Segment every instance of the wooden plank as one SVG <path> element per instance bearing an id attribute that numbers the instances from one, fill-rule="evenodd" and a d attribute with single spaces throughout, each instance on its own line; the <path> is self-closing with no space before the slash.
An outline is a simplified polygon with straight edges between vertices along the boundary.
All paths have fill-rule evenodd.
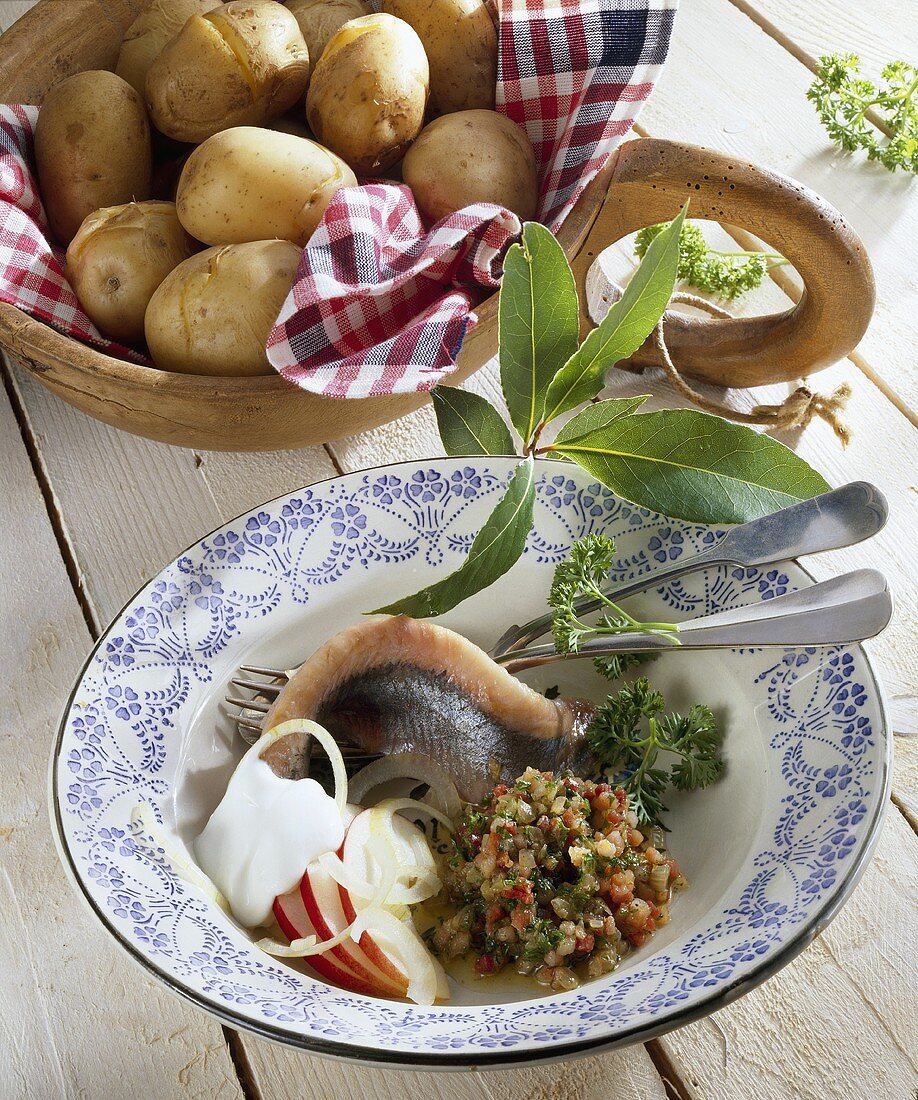
<path id="1" fill-rule="evenodd" d="M 911 1097 L 918 1081 L 918 1019 L 914 1011 L 915 968 L 913 954 L 916 926 L 914 901 L 918 887 L 918 846 L 907 822 L 895 808 L 890 809 L 876 853 L 859 886 L 833 923 L 797 960 L 762 986 L 715 1015 L 666 1036 L 661 1042 L 671 1065 L 682 1081 L 684 1100 L 758 1100 L 763 1096 L 792 1097 L 796 1100 L 848 1100 L 852 1097 Z"/>
<path id="2" fill-rule="evenodd" d="M 918 19 L 904 17 L 906 12 L 900 0 L 873 0 L 867 5 L 847 0 L 822 0 L 817 4 L 803 6 L 787 4 L 781 0 L 731 0 L 737 7 L 758 23 L 783 46 L 815 70 L 817 59 L 824 54 L 855 52 L 860 57 L 864 74 L 876 82 L 884 65 L 897 58 L 914 63 L 918 57 Z"/>
<path id="3" fill-rule="evenodd" d="M 397 1071 L 360 1067 L 342 1067 L 331 1062 L 312 1057 L 278 1057 L 280 1048 L 263 1042 L 247 1040 L 247 1048 L 253 1074 L 262 1096 L 277 1100 L 301 1100 L 308 1086 L 311 1096 L 343 1100 L 402 1100 L 405 1096 L 428 1100 L 575 1100 L 606 1100 L 610 1095 L 647 1100 L 666 1100 L 668 1094 L 647 1053 L 640 1047 L 540 1068 L 503 1070 L 499 1072 L 433 1072 Z"/>
<path id="4" fill-rule="evenodd" d="M 914 830 L 918 833 L 918 737 L 902 737 L 896 738 L 893 793 L 893 800 Z"/>
<path id="5" fill-rule="evenodd" d="M 328 449 L 343 472 L 374 467 L 396 461 L 418 460 L 443 454 L 432 406 L 428 404 L 407 417 L 352 437 L 329 444 Z M 462 386 L 481 395 L 499 407 L 504 407 L 500 385 L 498 364 L 495 357 Z"/>
<path id="6" fill-rule="evenodd" d="M 0 1000 L 0 1060 L 4 1098 L 146 1096 L 171 1100 L 177 1095 L 242 1096 L 220 1026 L 145 979 L 84 910 L 66 880 L 51 837 L 46 802 L 47 751 L 56 729 L 60 706 L 91 642 L 6 395 L 0 392 L 0 457 L 6 489 L 5 531 L 17 534 L 0 542 L 0 589 L 5 627 L 0 659 L 6 694 L 0 717 L 0 742 L 4 747 L 3 783 L 0 787 L 0 960 L 4 995 Z"/>
<path id="7" fill-rule="evenodd" d="M 46 391 L 33 377 L 17 369 L 13 382 L 27 415 L 39 454 L 62 512 L 79 575 L 100 624 L 106 624 L 140 585 L 191 543 L 221 523 L 279 493 L 335 474 L 334 467 L 322 447 L 274 455 L 199 454 L 132 436 L 87 417 Z"/>
<path id="8" fill-rule="evenodd" d="M 4 31 L 23 15 L 30 8 L 34 5 L 35 0 L 0 0 L 0 34 Z"/>
<path id="9" fill-rule="evenodd" d="M 900 403 L 914 414 L 918 408 L 918 379 L 913 364 L 912 304 L 916 299 L 915 270 L 907 242 L 918 239 L 918 202 L 909 176 L 889 173 L 885 168 L 839 152 L 830 144 L 805 93 L 813 74 L 728 0 L 697 0 L 680 8 L 669 58 L 658 85 L 641 114 L 641 126 L 655 136 L 688 141 L 729 152 L 785 173 L 805 183 L 834 203 L 862 237 L 875 268 L 878 298 L 875 317 L 857 352 L 869 373 L 874 373 Z M 798 16 L 808 20 L 813 5 L 807 5 Z"/>

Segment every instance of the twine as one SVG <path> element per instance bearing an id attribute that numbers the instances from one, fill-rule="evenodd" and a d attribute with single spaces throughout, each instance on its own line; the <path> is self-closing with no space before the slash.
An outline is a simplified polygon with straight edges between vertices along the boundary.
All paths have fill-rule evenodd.
<path id="1" fill-rule="evenodd" d="M 828 423 L 843 446 L 847 446 L 851 439 L 851 430 L 842 418 L 852 391 L 848 383 L 841 384 L 830 394 L 815 393 L 805 385 L 798 386 L 781 404 L 755 406 L 750 412 L 743 412 L 707 398 L 692 387 L 682 376 L 673 361 L 664 337 L 664 322 L 662 317 L 655 330 L 654 339 L 661 356 L 664 371 L 672 384 L 681 395 L 704 411 L 738 422 L 787 430 L 796 429 L 805 430 L 816 416 Z M 691 305 L 719 318 L 731 319 L 730 313 L 700 297 L 686 293 L 677 293 L 672 296 L 672 303 Z"/>

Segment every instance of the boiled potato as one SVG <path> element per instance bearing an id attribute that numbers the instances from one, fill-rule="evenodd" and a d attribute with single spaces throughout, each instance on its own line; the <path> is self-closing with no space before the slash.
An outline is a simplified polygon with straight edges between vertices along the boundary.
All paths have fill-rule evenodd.
<path id="1" fill-rule="evenodd" d="M 151 65 L 147 75 L 146 94 L 154 124 L 163 134 L 181 141 L 198 143 L 218 132 L 238 125 L 261 125 L 287 111 L 304 94 L 310 72 L 308 52 L 294 16 L 287 8 L 273 0 L 235 0 L 206 14 L 192 16 Z"/>
<path id="2" fill-rule="evenodd" d="M 523 130 L 504 116 L 488 110 L 472 110 L 443 116 L 429 124 L 409 150 L 403 162 L 403 178 L 413 192 L 417 204 L 424 218 L 434 222 L 471 203 L 488 202 L 504 206 L 526 221 L 535 217 L 538 197 L 537 170 L 532 146 Z"/>
<path id="3" fill-rule="evenodd" d="M 498 42 L 496 26 L 483 0 L 383 0 L 382 10 L 409 23 L 419 35 L 427 55 L 430 69 L 430 108 L 435 115 L 471 109 L 494 109 L 497 71 Z"/>
<path id="4" fill-rule="evenodd" d="M 312 66 L 316 65 L 331 37 L 348 21 L 371 13 L 364 0 L 286 0 L 286 5 L 296 18 L 308 50 Z"/>
<path id="5" fill-rule="evenodd" d="M 170 271 L 200 248 L 181 226 L 173 202 L 147 201 L 97 210 L 85 219 L 66 252 L 66 276 L 86 313 L 104 336 L 128 344 L 140 343 L 144 337 L 144 314 L 153 293 Z"/>
<path id="6" fill-rule="evenodd" d="M 272 370 L 265 351 L 266 340 L 293 282 L 302 249 L 288 241 L 272 240 L 209 248 L 189 258 L 172 271 L 151 298 L 145 317 L 146 340 L 155 364 L 161 369 L 196 374 L 233 376 L 267 374 Z"/>
<path id="7" fill-rule="evenodd" d="M 214 135 L 194 150 L 186 163 L 179 182 L 176 199 L 178 215 L 184 228 L 197 239 L 212 245 L 264 240 L 274 237 L 306 245 L 334 193 L 342 186 L 356 186 L 356 177 L 344 161 L 315 143 L 286 133 L 249 127 L 237 127 Z"/>
<path id="8" fill-rule="evenodd" d="M 109 71 L 89 70 L 73 75 L 48 91 L 44 98 L 36 125 L 34 146 L 39 185 L 50 227 L 57 241 L 67 246 L 88 214 L 100 208 L 149 198 L 151 191 L 151 134 L 142 97 L 125 81 Z"/>
<path id="9" fill-rule="evenodd" d="M 376 14 L 349 21 L 332 37 L 313 71 L 307 98 L 307 118 L 318 141 L 339 155 L 360 175 L 377 175 L 399 160 L 421 130 L 428 93 L 429 71 L 426 55 L 418 35 L 406 22 L 385 14 Z"/>
<path id="10" fill-rule="evenodd" d="M 222 0 L 151 0 L 148 7 L 134 20 L 125 33 L 115 71 L 142 95 L 145 95 L 145 83 L 148 69 L 167 43 L 176 36 L 191 16 L 203 14 L 222 5 Z"/>

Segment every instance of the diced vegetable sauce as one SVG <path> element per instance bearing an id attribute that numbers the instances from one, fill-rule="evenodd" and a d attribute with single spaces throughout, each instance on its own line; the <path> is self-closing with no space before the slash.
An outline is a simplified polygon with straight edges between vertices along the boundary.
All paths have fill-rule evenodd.
<path id="1" fill-rule="evenodd" d="M 467 807 L 458 825 L 444 873 L 444 894 L 454 911 L 427 933 L 431 948 L 445 960 L 473 954 L 475 970 L 483 977 L 509 966 L 554 990 L 573 989 L 583 980 L 612 972 L 627 952 L 644 944 L 650 935 L 668 921 L 672 893 L 686 884 L 675 861 L 664 852 L 662 829 L 639 830 L 623 789 L 561 773 L 540 772 L 529 768 L 510 787 L 498 784 L 485 804 Z"/>

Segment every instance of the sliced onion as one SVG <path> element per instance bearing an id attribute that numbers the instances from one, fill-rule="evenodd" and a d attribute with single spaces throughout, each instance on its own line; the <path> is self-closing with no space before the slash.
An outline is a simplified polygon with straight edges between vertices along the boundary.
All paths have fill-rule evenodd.
<path id="1" fill-rule="evenodd" d="M 394 814 L 403 810 L 408 810 L 431 817 L 439 822 L 451 833 L 455 833 L 455 826 L 452 820 L 444 813 L 424 802 L 409 798 L 390 798 L 373 807 L 373 811 L 383 811 Z"/>
<path id="2" fill-rule="evenodd" d="M 325 750 L 332 767 L 335 789 L 334 798 L 343 819 L 348 801 L 348 783 L 344 760 L 339 747 L 329 732 L 315 722 L 307 719 L 293 719 L 282 723 L 266 732 L 253 747 L 260 755 L 267 746 L 291 734 L 304 733 L 314 738 Z"/>
<path id="3" fill-rule="evenodd" d="M 373 938 L 387 954 L 391 954 L 399 967 L 409 978 L 407 994 L 408 998 L 420 1005 L 432 1005 L 445 991 L 445 978 L 441 980 L 442 969 L 427 949 L 415 929 L 383 908 L 372 906 L 360 911 L 352 926 L 352 934 L 355 941 L 359 941 L 364 932 L 369 932 Z"/>
<path id="4" fill-rule="evenodd" d="M 424 833 L 408 820 L 398 816 L 392 806 L 383 804 L 368 811 L 370 815 L 370 836 L 386 846 L 389 858 L 400 864 L 415 863 L 424 873 L 436 873 L 436 865 Z M 403 831 L 399 832 L 397 822 L 403 827 Z"/>
<path id="5" fill-rule="evenodd" d="M 388 781 L 405 778 L 425 782 L 431 789 L 424 799 L 431 799 L 438 809 L 454 820 L 461 815 L 461 803 L 455 784 L 447 771 L 429 757 L 418 752 L 402 752 L 383 757 L 369 764 L 351 778 L 349 788 L 350 800 L 362 804 L 368 792 Z"/>
<path id="6" fill-rule="evenodd" d="M 288 944 L 281 943 L 270 938 L 264 938 L 257 941 L 255 946 L 266 953 L 274 956 L 288 958 L 302 958 L 320 953 L 337 944 L 330 940 L 319 943 L 316 936 L 311 935 L 307 937 L 295 939 Z M 335 938 L 340 943 L 350 932 L 350 926 Z"/>
<path id="7" fill-rule="evenodd" d="M 413 885 L 400 887 L 391 894 L 389 900 L 392 904 L 413 905 L 427 900 L 439 893 L 442 883 L 438 875 L 433 872 L 416 876 Z"/>
<path id="8" fill-rule="evenodd" d="M 319 855 L 318 860 L 320 866 L 340 885 L 352 895 L 358 898 L 367 898 L 373 896 L 376 892 L 377 888 L 359 877 L 351 869 L 347 867 L 337 854 L 333 852 L 326 852 Z"/>
<path id="9" fill-rule="evenodd" d="M 181 855 L 167 840 L 162 827 L 156 819 L 149 803 L 144 802 L 136 805 L 132 810 L 130 818 L 132 826 L 140 826 L 151 838 L 155 846 L 161 850 L 164 858 L 178 876 L 190 885 L 195 887 L 227 913 L 231 912 L 228 901 L 212 881 L 197 864 Z"/>
<path id="10" fill-rule="evenodd" d="M 381 854 L 376 846 L 384 843 L 384 838 L 378 835 L 370 838 L 370 854 L 376 866 L 392 868 L 392 883 L 389 891 L 383 894 L 381 885 L 372 884 L 363 879 L 344 863 L 336 853 L 328 852 L 318 856 L 319 865 L 356 900 L 374 899 L 373 904 L 384 904 L 388 906 L 415 904 L 434 896 L 441 888 L 440 878 L 431 869 L 415 864 L 403 864 L 397 868 L 388 844 Z M 408 884 L 413 878 L 414 884 Z"/>

